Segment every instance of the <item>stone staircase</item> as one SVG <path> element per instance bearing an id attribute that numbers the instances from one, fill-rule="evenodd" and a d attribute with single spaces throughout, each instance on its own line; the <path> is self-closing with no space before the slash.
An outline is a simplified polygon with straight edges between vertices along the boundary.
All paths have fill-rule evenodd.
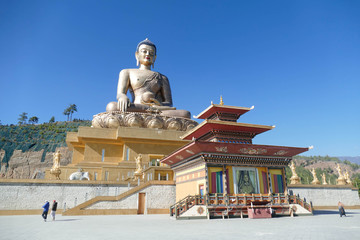
<path id="1" fill-rule="evenodd" d="M 101 214 L 101 212 L 103 212 L 103 214 L 109 214 L 106 210 L 110 210 L 112 213 L 109 213 L 111 214 L 122 214 L 121 212 L 124 214 L 136 214 L 136 212 L 131 211 L 118 211 L 111 209 L 106 209 L 102 211 L 98 209 L 97 213 L 93 213 L 95 212 L 86 208 L 90 207 L 90 206 L 99 202 L 109 201 L 113 202 L 115 201 L 119 201 L 132 195 L 137 193 L 142 190 L 143 190 L 148 187 L 156 185 L 175 185 L 174 181 L 166 181 L 152 180 L 154 181 L 149 181 L 141 184 L 138 186 L 134 187 L 127 191 L 119 195 L 115 196 L 98 196 L 91 199 L 63 212 L 62 215 L 66 216 L 77 215 L 86 215 Z"/>

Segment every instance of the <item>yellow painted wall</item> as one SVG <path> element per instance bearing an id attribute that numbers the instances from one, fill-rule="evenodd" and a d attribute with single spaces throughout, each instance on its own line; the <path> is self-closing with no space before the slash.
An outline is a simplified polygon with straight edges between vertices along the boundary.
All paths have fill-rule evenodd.
<path id="1" fill-rule="evenodd" d="M 116 163 L 121 161 L 123 157 L 123 146 L 119 145 L 114 145 L 106 144 L 104 150 L 105 148 L 105 155 L 104 162 L 109 162 Z"/>
<path id="2" fill-rule="evenodd" d="M 205 164 L 197 166 L 196 166 L 192 168 L 184 169 L 186 170 L 178 171 L 176 172 L 176 176 L 179 176 L 187 174 L 192 172 L 199 171 L 203 169 L 205 169 Z"/>
<path id="3" fill-rule="evenodd" d="M 72 163 L 74 164 L 84 161 L 84 154 L 85 148 L 83 147 L 74 147 L 73 150 L 73 158 Z"/>
<path id="4" fill-rule="evenodd" d="M 146 154 L 149 155 L 167 155 L 179 148 L 185 144 L 176 144 L 178 145 L 170 144 L 163 144 L 159 142 L 155 141 L 149 142 L 142 142 L 138 141 L 140 142 L 126 142 L 126 146 L 128 146 L 131 150 L 130 155 L 131 153 L 130 160 L 131 160 L 135 157 L 131 155 L 134 153 L 140 153 L 144 155 Z"/>
<path id="5" fill-rule="evenodd" d="M 205 178 L 201 179 L 200 179 L 192 181 L 176 184 L 176 202 L 177 202 L 189 195 L 198 195 L 200 194 L 199 189 L 199 187 L 202 183 L 205 187 Z M 203 193 L 206 194 L 206 193 L 207 192 Z"/>
<path id="6" fill-rule="evenodd" d="M 116 145 L 100 143 L 86 143 L 85 145 L 84 158 L 84 162 L 102 162 L 102 149 L 105 149 L 105 153 L 104 162 L 111 162 L 113 163 L 120 162 L 122 158 L 123 150 L 121 145 Z"/>
<path id="7" fill-rule="evenodd" d="M 194 166 L 180 171 L 176 171 L 176 201 L 178 201 L 189 195 L 196 195 L 200 194 L 199 189 L 199 185 L 204 185 L 204 191 L 206 191 L 205 170 L 205 164 L 201 164 L 201 165 Z"/>
<path id="8" fill-rule="evenodd" d="M 102 144 L 94 143 L 86 143 L 85 145 L 84 158 L 84 162 L 101 162 L 101 152 L 104 146 Z"/>

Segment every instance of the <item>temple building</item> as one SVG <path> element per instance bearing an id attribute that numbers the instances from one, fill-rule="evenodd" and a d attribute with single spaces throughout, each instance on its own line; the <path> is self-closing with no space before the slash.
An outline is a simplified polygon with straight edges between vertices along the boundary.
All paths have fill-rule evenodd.
<path id="1" fill-rule="evenodd" d="M 357 190 L 352 191 L 348 173 L 343 175 L 338 165 L 339 176 L 338 184 L 348 184 L 345 190 L 334 191 L 331 186 L 319 192 L 319 181 L 313 181 L 312 189 L 316 189 L 310 193 L 300 185 L 300 178 L 296 175 L 294 163 L 292 167 L 293 177 L 290 179 L 296 192 L 288 191 L 285 170 L 293 156 L 305 152 L 309 148 L 263 145 L 253 144 L 253 137 L 275 128 L 271 126 L 251 124 L 237 122 L 241 116 L 254 108 L 249 108 L 224 105 L 221 98 L 220 104 L 212 104 L 196 117 L 204 120 L 201 124 L 191 119 L 190 110 L 174 108 L 169 80 L 165 75 L 153 70 L 156 58 L 157 48 L 148 38 L 137 44 L 135 54 L 136 64 L 140 67 L 120 70 L 115 100 L 106 104 L 106 111 L 93 115 L 92 127 L 80 127 L 77 132 L 67 132 L 66 142 L 72 153 L 72 163 L 61 167 L 61 154 L 59 150 L 53 155 L 53 167 L 46 170 L 44 181 L 34 179 L 16 183 L 9 181 L 0 180 L 0 191 L 5 192 L 0 199 L 8 205 L 0 206 L 0 214 L 15 214 L 22 213 L 39 214 L 39 199 L 57 199 L 62 215 L 125 214 L 169 214 L 177 219 L 182 218 L 194 218 L 233 217 L 268 218 L 274 215 L 312 214 L 312 205 L 297 197 L 299 193 L 309 199 L 321 199 L 319 205 L 324 203 L 323 196 L 332 191 L 333 200 L 344 194 L 356 194 L 356 200 L 352 205 L 358 205 Z M 328 205 L 338 206 L 330 201 Z"/>
<path id="2" fill-rule="evenodd" d="M 175 174 L 176 188 L 176 203 L 171 209 L 171 214 L 178 216 L 186 212 L 188 208 L 198 204 L 205 206 L 209 217 L 226 214 L 227 216 L 248 214 L 248 206 L 257 204 L 268 209 L 277 213 L 289 213 L 290 204 L 287 193 L 285 170 L 294 155 L 306 152 L 308 148 L 287 147 L 283 146 L 259 145 L 253 144 L 253 138 L 257 135 L 273 129 L 273 126 L 237 123 L 239 117 L 253 108 L 226 106 L 222 102 L 219 104 L 213 104 L 197 116 L 198 119 L 205 119 L 202 123 L 184 134 L 181 138 L 190 142 L 161 160 L 162 163 L 169 165 Z M 205 209 L 198 211 L 205 215 Z"/>
<path id="3" fill-rule="evenodd" d="M 110 199 L 106 197 L 95 197 L 78 204 L 77 197 L 73 208 L 65 212 L 69 214 L 93 214 L 94 212 L 109 213 L 114 211 L 132 213 L 166 213 L 177 216 L 189 214 L 190 204 L 199 204 L 192 211 L 198 211 L 210 218 L 219 214 L 231 216 L 249 214 L 248 207 L 255 204 L 266 209 L 258 216 L 269 217 L 270 208 L 279 213 L 289 213 L 290 203 L 286 188 L 285 169 L 293 156 L 309 150 L 305 148 L 299 148 L 253 144 L 252 140 L 258 134 L 271 130 L 272 126 L 238 123 L 238 118 L 253 108 L 225 106 L 221 99 L 220 104 L 213 104 L 196 117 L 205 121 L 200 124 L 190 118 L 191 114 L 188 110 L 177 109 L 173 106 L 169 79 L 161 73 L 153 71 L 156 55 L 156 47 L 148 38 L 138 44 L 135 55 L 139 69 L 121 69 L 119 76 L 116 100 L 107 104 L 105 112 L 94 115 L 91 127 L 82 127 L 76 132 L 68 133 L 66 141 L 73 154 L 72 163 L 66 166 L 59 166 L 60 156 L 54 157 L 54 167 L 46 172 L 46 180 L 90 180 L 91 184 L 114 184 L 127 191 Z M 132 101 L 128 97 L 128 93 L 132 96 Z"/>

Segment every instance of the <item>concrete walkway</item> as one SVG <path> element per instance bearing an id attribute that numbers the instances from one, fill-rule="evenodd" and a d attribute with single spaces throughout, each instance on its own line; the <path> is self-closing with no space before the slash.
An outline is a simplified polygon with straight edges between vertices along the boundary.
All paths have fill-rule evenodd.
<path id="1" fill-rule="evenodd" d="M 44 222 L 41 217 L 36 215 L 18 216 L 0 216 L 0 240 L 23 240 L 61 240 L 72 239 L 76 240 L 107 239 L 143 239 L 147 240 L 172 239 L 204 239 L 208 240 L 221 239 L 243 239 L 247 238 L 254 239 L 343 239 L 352 240 L 359 239 L 360 233 L 360 210 L 347 210 L 347 217 L 340 218 L 337 211 L 331 210 L 316 211 L 314 216 L 308 216 L 289 218 L 291 217 L 283 217 L 268 219 L 251 219 L 245 218 L 201 220 L 179 220 L 177 221 L 170 219 L 168 215 L 136 215 L 92 216 L 57 216 L 57 220 Z"/>

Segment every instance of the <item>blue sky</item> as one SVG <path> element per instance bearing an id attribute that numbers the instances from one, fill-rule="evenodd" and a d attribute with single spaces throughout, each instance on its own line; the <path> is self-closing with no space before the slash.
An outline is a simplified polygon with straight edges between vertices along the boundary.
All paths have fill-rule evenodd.
<path id="1" fill-rule="evenodd" d="M 93 115 L 104 111 L 107 103 L 115 100 L 118 76 L 120 69 L 137 67 L 134 56 L 136 44 L 147 37 L 157 45 L 158 54 L 154 69 L 169 77 L 175 107 L 191 111 L 192 115 L 196 115 L 209 106 L 210 102 L 218 103 L 221 94 L 226 105 L 249 107 L 256 106 L 253 110 L 240 118 L 239 122 L 269 125 L 277 125 L 275 129 L 257 136 L 254 140 L 254 144 L 264 144 L 303 147 L 314 145 L 314 149 L 303 155 L 360 156 L 360 13 L 360 1 L 333 1 L 84 1 L 75 0 L 13 1 L 0 0 L 0 120 L 2 124 L 16 124 L 20 113 L 27 112 L 29 116 L 37 116 L 41 122 L 47 122 L 53 115 L 57 121 L 67 120 L 62 111 L 70 104 L 75 103 L 79 112 L 74 114 L 74 118 L 91 119 Z"/>

